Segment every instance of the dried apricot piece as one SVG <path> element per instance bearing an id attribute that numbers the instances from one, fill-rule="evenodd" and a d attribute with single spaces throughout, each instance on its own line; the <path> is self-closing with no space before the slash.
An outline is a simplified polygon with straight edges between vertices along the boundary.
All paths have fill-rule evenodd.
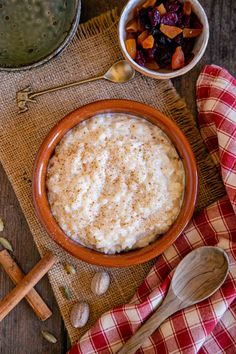
<path id="1" fill-rule="evenodd" d="M 137 19 L 133 19 L 129 21 L 126 25 L 126 31 L 129 33 L 137 32 L 138 30 L 138 23 Z"/>
<path id="2" fill-rule="evenodd" d="M 134 39 L 127 39 L 125 42 L 127 51 L 128 53 L 131 57 L 131 58 L 135 59 L 137 51 L 136 44 L 136 40 Z"/>
<path id="3" fill-rule="evenodd" d="M 185 59 L 183 51 L 181 46 L 177 46 L 179 47 L 176 47 L 175 52 L 173 53 L 171 65 L 172 69 L 174 70 L 182 68 L 185 64 Z"/>
<path id="4" fill-rule="evenodd" d="M 141 6 L 144 8 L 151 7 L 152 6 L 153 8 L 154 4 L 155 6 L 156 0 L 148 0 Z"/>
<path id="5" fill-rule="evenodd" d="M 167 13 L 165 12 L 167 12 L 163 3 L 160 4 L 160 5 L 155 8 L 159 11 L 159 12 L 161 16 L 165 14 Z"/>
<path id="6" fill-rule="evenodd" d="M 160 31 L 166 35 L 168 37 L 172 39 L 174 38 L 179 34 L 183 32 L 184 31 L 180 28 L 175 26 L 171 26 L 163 24 L 161 24 L 160 27 Z"/>
<path id="7" fill-rule="evenodd" d="M 183 37 L 186 38 L 191 38 L 199 36 L 202 32 L 202 29 L 196 29 L 184 28 L 183 31 Z"/>
<path id="8" fill-rule="evenodd" d="M 142 45 L 142 43 L 148 36 L 148 31 L 146 30 L 142 32 L 138 37 L 137 41 L 139 45 Z"/>
<path id="9" fill-rule="evenodd" d="M 191 3 L 188 1 L 186 1 L 183 6 L 183 14 L 188 16 L 190 15 L 192 10 Z"/>
<path id="10" fill-rule="evenodd" d="M 149 49 L 153 48 L 154 44 L 154 37 L 151 35 L 150 35 L 142 41 L 142 47 L 145 49 Z"/>

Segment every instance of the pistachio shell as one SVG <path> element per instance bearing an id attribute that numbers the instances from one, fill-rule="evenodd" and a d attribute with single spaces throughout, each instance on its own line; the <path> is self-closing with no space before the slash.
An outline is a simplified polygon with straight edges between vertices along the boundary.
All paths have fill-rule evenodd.
<path id="1" fill-rule="evenodd" d="M 12 252 L 13 252 L 13 249 L 11 244 L 6 238 L 2 237 L 0 237 L 0 244 L 6 249 Z"/>
<path id="2" fill-rule="evenodd" d="M 49 342 L 54 344 L 58 342 L 57 341 L 56 337 L 49 332 L 44 330 L 41 331 L 41 332 L 44 338 Z"/>

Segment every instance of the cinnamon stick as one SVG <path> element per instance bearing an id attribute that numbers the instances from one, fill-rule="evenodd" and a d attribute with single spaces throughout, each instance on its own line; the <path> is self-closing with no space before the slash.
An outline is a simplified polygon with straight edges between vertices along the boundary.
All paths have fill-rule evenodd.
<path id="1" fill-rule="evenodd" d="M 18 284 L 23 279 L 25 275 L 17 264 L 13 259 L 7 250 L 3 250 L 1 251 L 0 252 L 0 263 L 13 282 L 14 284 Z M 44 321 L 50 317 L 51 317 L 52 313 L 50 309 L 49 308 L 35 289 L 32 289 L 25 297 L 27 301 L 32 308 L 35 313 L 40 320 Z"/>
<path id="2" fill-rule="evenodd" d="M 17 304 L 21 301 L 48 271 L 52 267 L 56 260 L 56 258 L 51 252 L 47 252 L 45 255 L 20 282 L 16 286 L 8 295 L 7 294 L 1 302 L 0 300 L 0 321 L 2 321 Z"/>

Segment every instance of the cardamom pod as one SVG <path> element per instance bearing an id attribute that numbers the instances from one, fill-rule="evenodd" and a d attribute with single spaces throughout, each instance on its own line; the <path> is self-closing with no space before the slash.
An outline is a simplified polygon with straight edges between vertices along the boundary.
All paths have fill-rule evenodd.
<path id="1" fill-rule="evenodd" d="M 6 249 L 12 252 L 13 252 L 13 249 L 11 244 L 6 238 L 2 237 L 0 237 L 0 244 Z"/>
<path id="2" fill-rule="evenodd" d="M 64 268 L 68 274 L 75 274 L 76 273 L 76 269 L 75 268 L 72 264 L 68 263 L 66 263 L 65 265 L 64 263 Z"/>
<path id="3" fill-rule="evenodd" d="M 0 232 L 2 232 L 4 228 L 4 224 L 2 219 L 0 217 Z"/>
<path id="4" fill-rule="evenodd" d="M 61 286 L 60 289 L 64 297 L 68 300 L 70 300 L 72 296 L 72 294 L 71 290 L 67 287 Z"/>
<path id="5" fill-rule="evenodd" d="M 41 331 L 41 332 L 44 338 L 49 342 L 54 344 L 57 343 L 57 340 L 55 336 L 49 332 L 44 330 Z"/>

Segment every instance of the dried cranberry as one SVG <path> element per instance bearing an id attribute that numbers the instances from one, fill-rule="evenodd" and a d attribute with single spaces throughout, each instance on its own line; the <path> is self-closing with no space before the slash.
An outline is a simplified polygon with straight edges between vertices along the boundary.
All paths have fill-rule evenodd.
<path id="1" fill-rule="evenodd" d="M 151 31 L 151 33 L 155 39 L 157 37 L 162 33 L 158 28 L 153 28 Z"/>
<path id="2" fill-rule="evenodd" d="M 174 12 L 169 12 L 165 14 L 164 14 L 161 19 L 161 23 L 167 25 L 171 26 L 175 26 L 175 25 L 178 21 L 178 17 L 176 13 Z"/>
<path id="3" fill-rule="evenodd" d="M 182 49 L 185 55 L 186 55 L 192 52 L 194 46 L 195 40 L 195 38 L 183 38 Z"/>
<path id="4" fill-rule="evenodd" d="M 153 26 L 151 27 L 155 27 L 160 23 L 161 15 L 160 17 L 160 13 L 155 7 L 153 10 L 148 12 L 148 16 L 151 24 Z"/>
<path id="5" fill-rule="evenodd" d="M 190 28 L 198 29 L 202 29 L 203 27 L 203 26 L 196 14 L 192 12 L 190 22 Z"/>
<path id="6" fill-rule="evenodd" d="M 188 15 L 183 15 L 181 12 L 178 17 L 179 17 L 177 24 L 178 27 L 183 28 L 190 28 L 190 16 Z"/>
<path id="7" fill-rule="evenodd" d="M 190 16 L 188 15 L 183 15 L 182 21 L 183 27 L 185 27 L 189 28 L 190 26 Z"/>
<path id="8" fill-rule="evenodd" d="M 194 57 L 194 54 L 192 53 L 190 53 L 186 55 L 185 58 L 185 63 L 186 65 L 190 63 Z"/>
<path id="9" fill-rule="evenodd" d="M 143 8 L 139 10 L 139 15 L 140 21 L 144 28 L 148 30 L 152 28 L 152 27 L 149 17 L 149 12 L 152 11 L 152 7 L 147 7 L 149 8 Z"/>
<path id="10" fill-rule="evenodd" d="M 145 57 L 147 60 L 148 61 L 152 61 L 155 57 L 157 50 L 157 45 L 155 44 L 153 48 L 149 49 L 148 48 L 145 52 Z"/>
<path id="11" fill-rule="evenodd" d="M 135 60 L 140 66 L 144 66 L 145 64 L 145 58 L 143 53 L 142 50 L 138 50 L 136 55 Z"/>
<path id="12" fill-rule="evenodd" d="M 172 42 L 170 38 L 166 37 L 163 33 L 161 33 L 155 37 L 156 42 L 157 44 L 162 46 L 166 46 L 168 47 L 171 43 Z"/>
<path id="13" fill-rule="evenodd" d="M 169 66 L 171 64 L 172 54 L 172 53 L 167 47 L 163 46 L 162 47 L 158 47 L 157 53 L 156 54 L 155 59 L 159 66 L 163 68 Z"/>
<path id="14" fill-rule="evenodd" d="M 169 47 L 169 50 L 174 50 L 178 44 L 176 44 L 174 40 L 169 38 L 163 34 L 161 33 L 160 35 L 156 37 L 156 42 L 158 46 L 163 46 L 167 47 L 167 50 Z"/>
<path id="15" fill-rule="evenodd" d="M 180 34 L 176 36 L 173 40 L 176 44 L 176 45 L 181 46 L 182 46 L 184 41 L 183 36 L 183 35 L 181 32 Z"/>
<path id="16" fill-rule="evenodd" d="M 182 8 L 182 7 L 181 3 L 177 0 L 171 0 L 167 1 L 164 5 L 168 13 L 169 12 L 176 12 Z"/>
<path id="17" fill-rule="evenodd" d="M 183 28 L 182 22 L 183 14 L 184 13 L 179 13 L 178 15 L 178 19 L 177 26 L 181 28 Z"/>

